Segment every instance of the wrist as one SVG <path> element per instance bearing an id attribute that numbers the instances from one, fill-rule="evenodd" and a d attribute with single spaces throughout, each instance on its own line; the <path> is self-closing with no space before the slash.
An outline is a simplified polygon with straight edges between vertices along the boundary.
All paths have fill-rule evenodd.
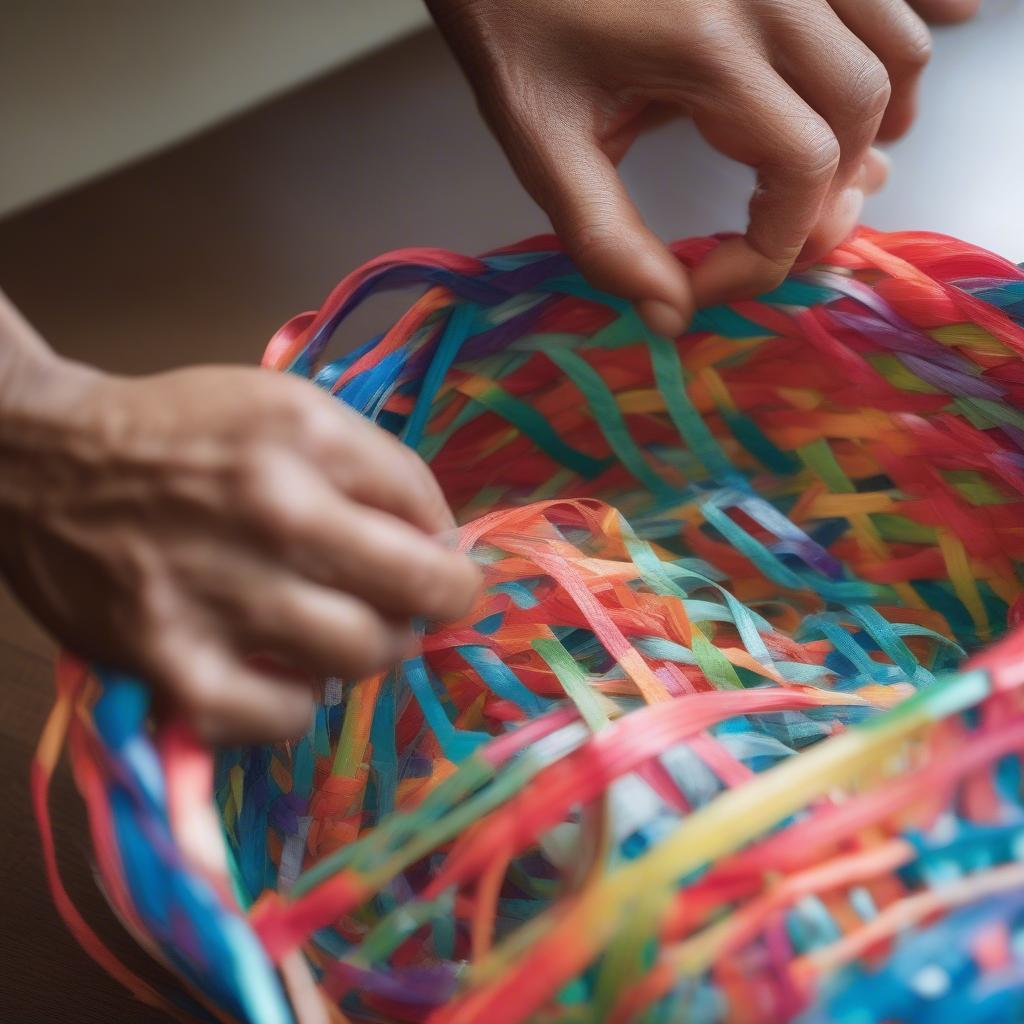
<path id="1" fill-rule="evenodd" d="M 37 425 L 55 424 L 75 403 L 75 397 L 102 375 L 94 369 L 61 357 L 51 349 L 0 292 L 0 437 L 6 438 L 11 434 Z"/>
<path id="2" fill-rule="evenodd" d="M 5 575 L 17 559 L 20 540 L 41 513 L 48 493 L 61 486 L 73 472 L 71 451 L 81 440 L 76 424 L 88 393 L 104 375 L 93 369 L 58 356 L 0 295 L 0 575 Z"/>

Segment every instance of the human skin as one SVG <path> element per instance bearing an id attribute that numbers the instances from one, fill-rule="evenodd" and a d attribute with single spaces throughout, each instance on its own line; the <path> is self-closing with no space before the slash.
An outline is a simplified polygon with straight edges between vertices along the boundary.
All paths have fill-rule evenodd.
<path id="1" fill-rule="evenodd" d="M 411 618 L 449 619 L 468 611 L 480 582 L 472 561 L 446 548 L 442 535 L 455 525 L 430 469 L 409 449 L 304 380 L 250 367 L 200 367 L 135 379 L 116 377 L 57 357 L 0 294 L 0 571 L 21 600 L 50 631 L 76 654 L 137 674 L 154 685 L 167 706 L 187 715 L 202 735 L 211 740 L 263 740 L 296 736 L 309 724 L 317 680 L 328 674 L 353 679 L 384 669 L 415 648 Z"/>
<path id="2" fill-rule="evenodd" d="M 567 249 L 593 285 L 633 300 L 651 328 L 672 337 L 685 327 L 695 307 L 769 290 L 799 261 L 811 261 L 836 246 L 857 224 L 865 194 L 882 185 L 887 168 L 872 143 L 897 138 L 909 128 L 915 112 L 918 78 L 930 54 L 930 36 L 922 17 L 950 23 L 973 15 L 980 0 L 677 0 L 426 0 L 475 91 L 483 113 L 525 187 L 547 213 Z M 615 169 L 640 132 L 675 116 L 690 116 L 711 146 L 758 171 L 745 235 L 722 245 L 689 276 L 643 221 Z"/>

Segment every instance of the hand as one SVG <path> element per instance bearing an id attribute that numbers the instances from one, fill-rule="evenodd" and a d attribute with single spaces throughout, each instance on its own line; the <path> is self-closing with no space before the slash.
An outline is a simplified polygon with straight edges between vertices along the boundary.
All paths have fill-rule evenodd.
<path id="1" fill-rule="evenodd" d="M 814 260 L 843 239 L 857 223 L 865 193 L 882 185 L 887 167 L 871 143 L 900 136 L 913 120 L 919 74 L 930 56 L 930 36 L 920 17 L 902 0 L 666 0 L 639 3 L 615 0 L 427 0 L 472 84 L 484 113 L 525 187 L 546 211 L 571 254 L 593 285 L 633 300 L 652 329 L 673 336 L 685 326 L 695 306 L 770 290 L 798 260 Z M 643 222 L 617 174 L 616 166 L 641 131 L 679 114 L 688 114 L 715 149 L 758 170 L 746 236 L 722 244 L 690 277 Z M 922 12 L 948 20 L 970 15 L 979 0 L 917 0 Z"/>
<path id="2" fill-rule="evenodd" d="M 475 565 L 434 538 L 454 525 L 442 495 L 426 465 L 401 443 L 302 380 L 248 368 L 197 368 L 136 380 L 120 379 L 50 361 L 45 372 L 28 375 L 0 390 L 0 567 L 24 602 L 59 639 L 80 655 L 133 672 L 153 683 L 210 739 L 265 740 L 295 736 L 308 727 L 313 703 L 312 677 L 339 675 L 352 680 L 383 669 L 409 653 L 414 641 L 410 617 L 453 618 L 467 612 L 479 584 Z"/>

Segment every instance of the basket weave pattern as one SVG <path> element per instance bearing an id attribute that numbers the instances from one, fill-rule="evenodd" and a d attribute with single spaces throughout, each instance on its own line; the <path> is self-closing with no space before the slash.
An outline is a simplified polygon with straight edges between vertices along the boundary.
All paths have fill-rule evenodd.
<path id="1" fill-rule="evenodd" d="M 265 363 L 306 376 L 402 438 L 428 459 L 462 525 L 457 542 L 483 566 L 486 588 L 469 617 L 425 632 L 422 656 L 355 686 L 328 680 L 311 732 L 293 744 L 207 754 L 178 732 L 149 736 L 141 685 L 63 663 L 58 707 L 36 771 L 40 801 L 65 727 L 111 902 L 134 931 L 190 984 L 175 1011 L 191 1019 L 484 1022 L 1012 1020 L 1024 1007 L 1024 813 L 1021 794 L 1021 571 L 1024 554 L 1024 272 L 1000 258 L 943 236 L 860 232 L 825 261 L 760 299 L 700 312 L 689 333 L 674 341 L 650 334 L 627 304 L 589 289 L 550 238 L 533 239 L 478 259 L 411 249 L 377 259 L 344 280 L 317 314 L 297 316 L 271 340 Z M 376 289 L 427 287 L 391 329 L 340 360 L 324 361 L 329 340 L 348 312 Z M 699 238 L 675 246 L 682 261 L 696 263 L 718 242 Z M 142 997 L 165 1006 L 168 999 L 106 961 Z M 107 955 L 67 906 L 75 930 L 98 958 Z"/>

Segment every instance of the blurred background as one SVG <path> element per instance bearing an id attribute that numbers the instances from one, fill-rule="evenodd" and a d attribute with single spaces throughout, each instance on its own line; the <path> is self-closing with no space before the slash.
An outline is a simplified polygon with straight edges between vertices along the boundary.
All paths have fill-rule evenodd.
<path id="1" fill-rule="evenodd" d="M 469 92 L 418 0 L 0 0 L 0 286 L 59 351 L 116 371 L 142 372 L 200 361 L 257 362 L 267 337 L 294 312 L 315 307 L 342 274 L 385 249 L 428 244 L 474 253 L 547 228 L 545 220 L 516 182 L 479 119 Z M 935 56 L 925 76 L 920 116 L 911 136 L 892 147 L 893 175 L 885 192 L 869 200 L 865 220 L 877 228 L 940 230 L 1024 261 L 1024 138 L 1019 114 L 1024 91 L 1024 6 L 1014 0 L 987 0 L 977 21 L 936 33 Z M 96 969 L 65 933 L 46 895 L 27 795 L 28 762 L 50 699 L 50 645 L 0 590 L 0 811 L 8 834 L 0 847 L 6 901 L 0 921 L 0 1021 L 154 1021 Z M 742 228 L 752 175 L 709 151 L 690 125 L 679 122 L 640 141 L 624 165 L 624 176 L 655 230 L 668 238 Z M 104 911 L 90 876 L 84 820 L 70 781 L 62 775 L 56 786 L 54 809 L 70 887 L 91 919 Z M 107 917 L 102 932 L 137 967 L 144 961 Z M 352 341 L 388 314 L 379 307 L 364 312 L 347 330 Z"/>

